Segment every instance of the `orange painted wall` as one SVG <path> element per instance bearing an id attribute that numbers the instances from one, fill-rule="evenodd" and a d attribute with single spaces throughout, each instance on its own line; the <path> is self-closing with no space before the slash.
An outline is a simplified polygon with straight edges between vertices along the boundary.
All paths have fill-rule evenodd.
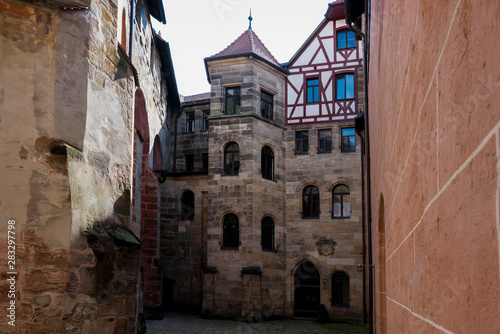
<path id="1" fill-rule="evenodd" d="M 371 3 L 369 82 L 369 102 L 371 161 L 371 179 L 373 259 L 375 264 L 375 327 L 378 333 L 500 333 L 500 177 L 500 2 L 496 0 L 473 1 L 469 0 L 438 1 L 430 0 L 379 0 Z"/>

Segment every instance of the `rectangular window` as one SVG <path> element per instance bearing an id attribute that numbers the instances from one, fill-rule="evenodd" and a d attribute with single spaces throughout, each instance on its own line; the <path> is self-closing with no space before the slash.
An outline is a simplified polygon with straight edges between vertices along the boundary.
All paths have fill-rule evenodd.
<path id="1" fill-rule="evenodd" d="M 194 112 L 190 112 L 186 114 L 186 132 L 188 133 L 190 133 L 194 132 L 195 120 L 195 114 Z"/>
<path id="2" fill-rule="evenodd" d="M 337 33 L 337 50 L 345 49 L 348 48 L 352 48 L 356 46 L 355 33 L 349 30 L 344 30 Z"/>
<path id="3" fill-rule="evenodd" d="M 230 88 L 226 88 L 225 101 L 226 99 L 225 112 L 226 115 L 230 115 L 239 114 L 240 110 L 240 87 L 234 87 Z"/>
<path id="4" fill-rule="evenodd" d="M 296 152 L 294 152 L 298 155 L 304 155 L 308 154 L 308 132 L 307 130 L 305 131 L 297 131 L 295 132 Z"/>
<path id="5" fill-rule="evenodd" d="M 203 111 L 203 120 L 202 131 L 207 131 L 209 127 L 209 123 L 208 118 L 210 115 L 210 111 Z"/>
<path id="6" fill-rule="evenodd" d="M 192 172 L 194 169 L 194 154 L 186 154 L 185 157 L 185 171 L 188 172 Z"/>
<path id="7" fill-rule="evenodd" d="M 352 74 L 344 74 L 340 75 L 336 75 L 336 100 L 339 100 L 354 99 L 354 75 Z"/>
<path id="8" fill-rule="evenodd" d="M 322 130 L 318 130 L 318 152 L 321 153 L 328 153 L 332 152 L 332 130 L 330 129 L 320 129 Z"/>
<path id="9" fill-rule="evenodd" d="M 273 95 L 263 91 L 261 91 L 261 116 L 267 119 L 272 120 L 273 118 Z"/>
<path id="10" fill-rule="evenodd" d="M 340 131 L 342 131 L 341 142 L 341 151 L 344 152 L 355 152 L 356 150 L 355 129 L 353 128 L 345 128 Z"/>
<path id="11" fill-rule="evenodd" d="M 202 158 L 202 170 L 204 171 L 208 171 L 208 153 L 203 153 L 201 154 Z"/>
<path id="12" fill-rule="evenodd" d="M 307 94 L 306 92 L 307 99 L 307 103 L 312 103 L 319 102 L 319 79 L 317 78 L 310 78 L 312 79 L 307 79 Z"/>

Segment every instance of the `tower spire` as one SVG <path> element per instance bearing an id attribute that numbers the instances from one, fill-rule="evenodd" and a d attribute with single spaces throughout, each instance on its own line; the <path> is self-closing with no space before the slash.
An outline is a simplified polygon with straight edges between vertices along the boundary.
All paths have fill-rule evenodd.
<path id="1" fill-rule="evenodd" d="M 251 23 L 252 25 L 252 21 L 253 19 L 251 13 L 251 8 L 250 11 L 250 16 L 248 17 L 249 23 L 249 28 L 247 28 L 251 30 L 252 28 Z"/>

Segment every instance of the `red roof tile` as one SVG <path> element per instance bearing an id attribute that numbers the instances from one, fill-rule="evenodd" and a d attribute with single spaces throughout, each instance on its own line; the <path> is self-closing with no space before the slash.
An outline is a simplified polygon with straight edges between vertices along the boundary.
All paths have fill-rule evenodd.
<path id="1" fill-rule="evenodd" d="M 275 65 L 280 66 L 280 63 L 276 59 L 270 52 L 258 37 L 253 31 L 252 29 L 248 29 L 234 41 L 230 45 L 220 52 L 208 58 L 213 58 L 229 56 L 235 56 L 250 53 L 254 53 Z"/>

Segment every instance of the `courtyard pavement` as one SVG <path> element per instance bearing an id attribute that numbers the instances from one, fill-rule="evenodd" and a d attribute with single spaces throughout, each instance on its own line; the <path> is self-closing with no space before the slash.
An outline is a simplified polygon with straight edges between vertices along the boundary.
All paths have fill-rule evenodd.
<path id="1" fill-rule="evenodd" d="M 326 324 L 318 324 L 313 321 L 303 320 L 284 320 L 270 321 L 259 323 L 250 323 L 231 320 L 213 320 L 203 319 L 196 315 L 167 312 L 163 320 L 151 320 L 147 321 L 147 334 L 253 334 L 327 334 L 364 334 L 368 333 L 368 327 L 363 325 L 334 323 Z"/>

